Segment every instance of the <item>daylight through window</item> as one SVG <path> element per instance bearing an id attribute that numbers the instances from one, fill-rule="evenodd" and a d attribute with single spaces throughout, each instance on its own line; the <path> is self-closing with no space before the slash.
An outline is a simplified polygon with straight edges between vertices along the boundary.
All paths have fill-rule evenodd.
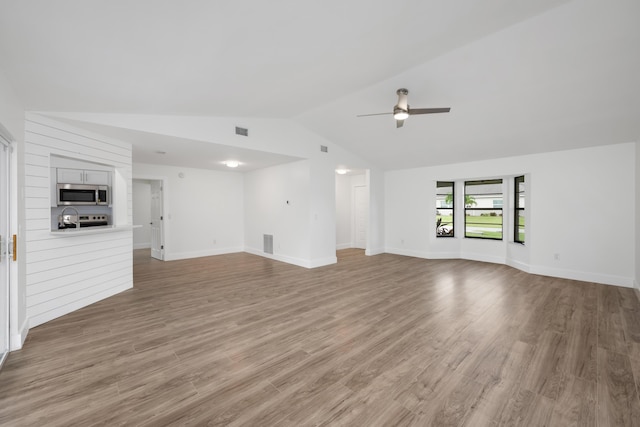
<path id="1" fill-rule="evenodd" d="M 444 181 L 437 181 L 436 202 L 436 237 L 454 237 L 454 203 L 455 199 L 454 194 L 454 182 Z"/>
<path id="2" fill-rule="evenodd" d="M 525 176 L 514 177 L 514 186 L 515 190 L 514 199 L 514 241 L 520 243 L 524 244 L 525 240 Z"/>
<path id="3" fill-rule="evenodd" d="M 503 240 L 503 234 L 503 198 L 502 179 L 494 179 L 490 180 L 465 181 L 465 237 Z"/>

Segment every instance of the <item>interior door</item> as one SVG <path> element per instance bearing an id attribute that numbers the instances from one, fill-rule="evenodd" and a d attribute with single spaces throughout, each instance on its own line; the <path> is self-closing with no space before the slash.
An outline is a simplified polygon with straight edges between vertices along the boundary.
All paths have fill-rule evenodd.
<path id="1" fill-rule="evenodd" d="M 150 221 L 151 229 L 150 228 L 151 236 L 151 256 L 156 259 L 163 260 L 163 254 L 164 250 L 163 245 L 163 206 L 162 181 L 156 181 L 151 181 L 151 223 Z"/>
<path id="2" fill-rule="evenodd" d="M 368 217 L 368 190 L 366 186 L 356 186 L 354 189 L 354 226 L 355 240 L 354 244 L 356 248 L 366 249 L 367 239 Z"/>
<path id="3" fill-rule="evenodd" d="M 8 143 L 0 135 L 0 368 L 9 352 L 9 266 L 10 260 L 8 254 L 9 242 L 13 240 L 9 238 L 10 229 L 9 218 L 9 204 L 10 198 L 9 187 L 10 171 L 9 173 L 10 161 L 10 149 Z"/>

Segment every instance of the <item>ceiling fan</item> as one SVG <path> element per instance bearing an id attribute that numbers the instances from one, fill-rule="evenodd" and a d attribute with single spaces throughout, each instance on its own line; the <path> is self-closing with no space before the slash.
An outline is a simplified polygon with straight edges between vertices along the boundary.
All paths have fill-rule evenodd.
<path id="1" fill-rule="evenodd" d="M 446 113 L 450 112 L 450 107 L 442 108 L 410 108 L 407 102 L 408 89 L 403 88 L 397 89 L 398 103 L 395 105 L 392 113 L 379 113 L 359 115 L 356 117 L 361 117 L 392 114 L 395 120 L 396 118 L 396 127 L 399 128 L 403 126 L 404 122 L 409 116 L 423 114 Z"/>

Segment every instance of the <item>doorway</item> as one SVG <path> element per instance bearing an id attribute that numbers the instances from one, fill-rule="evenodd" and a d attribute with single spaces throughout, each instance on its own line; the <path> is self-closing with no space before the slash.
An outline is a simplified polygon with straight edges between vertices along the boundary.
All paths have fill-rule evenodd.
<path id="1" fill-rule="evenodd" d="M 10 136 L 0 127 L 0 369 L 9 352 L 10 346 L 10 296 L 9 292 L 10 288 L 11 253 L 10 249 L 13 243 L 10 220 L 11 210 L 11 151 Z"/>
<path id="2" fill-rule="evenodd" d="M 164 225 L 163 202 L 164 198 L 163 191 L 163 181 L 156 179 L 133 179 L 133 222 L 136 226 L 133 237 L 134 249 L 150 249 L 150 254 L 152 258 L 164 260 Z"/>
<path id="3" fill-rule="evenodd" d="M 351 248 L 366 249 L 368 242 L 369 212 L 369 189 L 366 170 L 358 170 L 356 171 L 350 171 L 344 175 L 336 174 L 336 184 L 335 188 L 336 202 L 336 250 Z"/>

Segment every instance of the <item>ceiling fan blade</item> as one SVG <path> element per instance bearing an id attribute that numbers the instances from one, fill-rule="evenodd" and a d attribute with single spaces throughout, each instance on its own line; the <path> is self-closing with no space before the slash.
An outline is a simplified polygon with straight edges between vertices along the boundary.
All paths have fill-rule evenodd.
<path id="1" fill-rule="evenodd" d="M 396 120 L 396 127 L 398 128 L 403 127 L 404 121 L 405 120 Z"/>
<path id="2" fill-rule="evenodd" d="M 388 115 L 393 114 L 392 112 L 388 112 L 386 113 L 378 113 L 368 114 L 358 115 L 355 117 L 362 117 L 373 116 L 384 115 Z"/>
<path id="3" fill-rule="evenodd" d="M 409 109 L 409 115 L 427 114 L 440 113 L 446 113 L 450 112 L 450 107 L 445 107 L 447 108 L 413 108 Z"/>

